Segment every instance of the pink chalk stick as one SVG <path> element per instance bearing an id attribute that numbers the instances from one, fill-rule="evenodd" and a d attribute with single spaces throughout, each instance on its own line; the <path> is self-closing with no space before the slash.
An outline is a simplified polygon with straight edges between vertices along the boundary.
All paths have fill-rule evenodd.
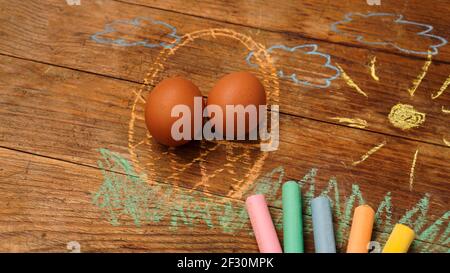
<path id="1" fill-rule="evenodd" d="M 259 194 L 257 195 L 253 195 L 247 198 L 246 202 L 246 206 L 250 219 L 251 223 L 257 242 L 259 249 L 261 253 L 282 253 L 282 249 L 279 241 L 277 235 L 264 195 Z"/>

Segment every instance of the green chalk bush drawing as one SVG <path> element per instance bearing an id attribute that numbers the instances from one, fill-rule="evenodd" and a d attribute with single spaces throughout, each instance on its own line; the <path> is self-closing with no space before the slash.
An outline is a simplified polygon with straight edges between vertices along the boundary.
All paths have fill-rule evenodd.
<path id="1" fill-rule="evenodd" d="M 92 202 L 102 211 L 105 218 L 113 225 L 120 225 L 121 221 L 127 221 L 131 219 L 138 228 L 146 223 L 157 223 L 166 219 L 170 224 L 170 229 L 175 230 L 181 226 L 194 227 L 200 224 L 205 225 L 209 228 L 218 228 L 227 233 L 236 232 L 250 227 L 244 202 L 224 197 L 213 196 L 196 191 L 192 191 L 173 187 L 169 184 L 148 182 L 145 174 L 136 173 L 131 163 L 119 154 L 112 152 L 107 149 L 99 149 L 101 158 L 97 163 L 103 175 L 103 183 L 97 191 L 92 196 Z M 394 223 L 399 222 L 413 227 L 417 235 L 413 245 L 416 251 L 425 252 L 432 251 L 449 252 L 450 235 L 449 210 L 427 227 L 430 195 L 426 194 L 401 217 L 397 220 L 392 219 L 393 207 L 391 193 L 387 192 L 376 209 L 375 230 L 386 233 L 376 239 L 387 240 L 387 234 L 391 232 Z M 337 246 L 344 249 L 348 234 L 354 207 L 365 203 L 362 193 L 358 185 L 352 184 L 351 193 L 342 200 L 339 189 L 337 179 L 333 177 L 329 179 L 328 184 L 320 193 L 316 193 L 316 187 L 315 178 L 318 173 L 318 168 L 311 168 L 298 183 L 302 188 L 304 207 L 304 233 L 311 233 L 311 199 L 318 195 L 327 196 L 331 201 L 334 217 Z M 275 207 L 281 207 L 280 188 L 285 176 L 284 168 L 280 166 L 260 177 L 243 195 L 245 197 L 251 194 L 260 193 L 265 195 L 271 208 L 276 227 L 281 231 L 282 223 L 282 213 Z"/>

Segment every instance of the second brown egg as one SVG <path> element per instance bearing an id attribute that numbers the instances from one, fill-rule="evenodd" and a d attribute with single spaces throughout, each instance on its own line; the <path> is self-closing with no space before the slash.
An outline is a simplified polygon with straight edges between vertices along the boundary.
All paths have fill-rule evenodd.
<path id="1" fill-rule="evenodd" d="M 244 108 L 251 105 L 255 106 L 257 110 L 260 105 L 266 105 L 266 94 L 263 86 L 256 76 L 249 72 L 235 72 L 226 75 L 220 79 L 208 94 L 207 105 L 218 105 L 222 110 L 223 115 L 222 124 L 222 134 L 225 134 L 227 126 L 234 126 L 234 135 L 237 136 L 237 124 L 238 114 L 234 114 L 234 117 L 230 117 L 228 120 L 233 122 L 233 124 L 228 125 L 226 115 L 226 106 L 228 105 L 233 106 L 242 105 Z M 247 134 L 258 127 L 258 123 L 253 122 L 249 125 L 249 115 L 245 113 L 245 133 Z M 218 130 L 217 125 L 215 130 Z"/>

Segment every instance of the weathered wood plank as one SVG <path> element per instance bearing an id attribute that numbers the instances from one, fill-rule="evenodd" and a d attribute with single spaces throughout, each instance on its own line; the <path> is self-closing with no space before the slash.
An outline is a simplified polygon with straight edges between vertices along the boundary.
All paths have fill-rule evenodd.
<path id="1" fill-rule="evenodd" d="M 449 148 L 417 142 L 286 115 L 281 115 L 281 140 L 279 150 L 269 154 L 260 152 L 259 147 L 248 143 L 212 143 L 194 144 L 172 150 L 160 146 L 146 139 L 146 130 L 142 119 L 142 103 L 138 103 L 133 115 L 138 118 L 132 130 L 134 141 L 129 141 L 129 120 L 138 85 L 124 81 L 7 57 L 1 57 L 3 66 L 1 78 L 0 115 L 0 142 L 1 146 L 89 166 L 99 167 L 100 148 L 105 148 L 118 153 L 131 162 L 138 173 L 145 175 L 152 181 L 158 181 L 191 189 L 241 200 L 251 191 L 271 191 L 274 180 L 269 180 L 268 185 L 255 188 L 254 181 L 263 174 L 282 167 L 285 181 L 289 179 L 300 180 L 313 168 L 318 168 L 319 174 L 314 183 L 307 181 L 308 186 L 315 185 L 317 194 L 327 187 L 331 177 L 336 177 L 340 190 L 338 195 L 341 200 L 348 200 L 356 184 L 367 202 L 377 208 L 389 192 L 395 208 L 391 212 L 392 223 L 380 225 L 380 230 L 389 229 L 394 222 L 401 219 L 423 198 L 428 202 L 424 227 L 428 226 L 446 214 L 448 200 Z M 414 174 L 413 191 L 409 190 L 411 162 L 417 148 L 419 152 Z M 362 162 L 353 166 L 362 156 L 376 145 L 384 142 L 385 146 Z M 130 154 L 128 144 L 137 145 Z M 428 239 L 424 237 L 424 241 L 438 241 L 439 237 Z M 273 194 L 275 199 L 280 197 L 277 189 Z M 378 172 L 381 166 L 384 172 Z M 275 202 L 274 207 L 281 207 Z"/>
<path id="2" fill-rule="evenodd" d="M 424 59 L 424 55 L 408 53 L 387 45 L 370 45 L 358 42 L 355 37 L 342 35 L 332 32 L 330 26 L 335 22 L 343 20 L 346 13 L 382 13 L 401 14 L 405 20 L 433 26 L 434 30 L 430 34 L 440 36 L 446 40 L 450 39 L 450 21 L 447 15 L 450 11 L 450 5 L 446 0 L 434 1 L 407 0 L 397 1 L 380 1 L 380 5 L 369 5 L 366 0 L 332 1 L 308 0 L 304 1 L 265 1 L 261 0 L 247 1 L 199 1 L 194 5 L 188 1 L 173 0 L 165 1 L 143 0 L 123 0 L 119 2 L 126 2 L 178 12 L 240 25 L 250 26 L 254 28 L 279 32 L 285 32 L 306 37 L 342 44 L 368 48 L 372 50 L 379 50 L 396 54 L 404 54 Z M 425 30 L 426 26 L 421 27 L 405 24 L 393 24 L 394 18 L 383 22 L 372 17 L 359 24 L 352 25 L 349 29 L 354 31 L 353 34 L 367 35 L 366 40 L 377 42 L 389 40 L 395 43 L 404 50 L 427 52 L 427 48 L 432 44 L 439 43 L 439 41 L 418 36 L 413 33 Z M 440 54 L 434 59 L 446 62 L 450 62 L 450 51 L 448 46 L 439 47 Z"/>
<path id="3" fill-rule="evenodd" d="M 226 37 L 218 34 L 215 39 L 212 33 L 199 38 L 176 51 L 165 64 L 166 68 L 162 76 L 177 74 L 187 75 L 199 86 L 205 95 L 218 78 L 228 72 L 236 70 L 250 70 L 261 75 L 261 71 L 248 65 L 245 60 L 249 53 L 248 49 L 235 39 L 241 33 L 268 47 L 281 44 L 291 48 L 300 45 L 317 43 L 319 52 L 330 54 L 333 65 L 339 64 L 350 78 L 358 85 L 362 92 L 348 86 L 342 77 L 332 81 L 329 88 L 318 88 L 296 83 L 288 79 L 280 80 L 280 91 L 278 99 L 282 112 L 323 121 L 348 125 L 343 118 L 366 120 L 365 129 L 441 145 L 445 145 L 444 138 L 449 136 L 448 115 L 443 114 L 443 108 L 450 106 L 450 96 L 448 91 L 433 99 L 450 73 L 450 65 L 432 63 L 428 68 L 428 72 L 412 97 L 407 89 L 414 89 L 413 82 L 421 73 L 425 61 L 376 52 L 361 48 L 354 48 L 296 37 L 289 34 L 268 32 L 165 11 L 117 2 L 87 2 L 79 6 L 68 6 L 62 1 L 50 1 L 43 3 L 34 1 L 4 3 L 0 15 L 4 37 L 0 44 L 0 53 L 51 63 L 138 82 L 142 81 L 161 49 L 138 46 L 126 46 L 98 43 L 90 39 L 93 34 L 104 30 L 106 24 L 119 19 L 131 19 L 144 15 L 176 26 L 178 35 L 211 28 L 228 28 L 237 32 Z M 275 70 L 298 74 L 298 79 L 317 86 L 326 84 L 325 79 L 337 74 L 335 70 L 323 66 L 325 58 L 301 53 L 291 54 L 287 51 L 274 50 Z M 396 103 L 408 104 L 426 115 L 425 122 L 418 128 L 406 131 L 396 128 L 387 117 Z M 151 26 L 143 29 L 135 28 L 123 30 L 127 38 L 136 41 L 144 37 L 155 43 L 174 41 L 165 35 L 164 28 Z M 377 81 L 370 76 L 368 64 L 376 56 L 376 74 L 381 80 Z M 119 38 L 107 34 L 104 39 Z"/>
<path id="4" fill-rule="evenodd" d="M 445 146 L 449 136 L 448 117 L 449 93 L 438 90 L 450 73 L 445 47 L 431 62 L 370 49 L 350 47 L 328 42 L 353 43 L 341 38 L 321 36 L 324 29 L 314 30 L 319 40 L 306 39 L 287 31 L 277 32 L 270 20 L 264 22 L 271 31 L 260 30 L 248 21 L 249 27 L 119 2 L 83 1 L 81 6 L 68 6 L 62 1 L 0 2 L 0 25 L 3 38 L 0 42 L 0 53 L 36 61 L 29 61 L 2 55 L 0 61 L 0 169 L 0 249 L 4 251 L 64 251 L 68 242 L 79 241 L 83 251 L 257 251 L 242 202 L 248 194 L 259 192 L 268 196 L 277 227 L 281 228 L 280 199 L 280 183 L 289 180 L 300 181 L 304 196 L 306 250 L 313 251 L 309 202 L 313 196 L 327 193 L 334 205 L 335 228 L 340 251 L 345 248 L 352 210 L 358 203 L 365 202 L 379 210 L 374 239 L 383 244 L 394 223 L 400 221 L 417 229 L 417 239 L 411 251 L 446 252 L 449 246 L 448 221 L 450 150 Z M 174 150 L 161 147 L 147 137 L 142 117 L 143 100 L 149 88 L 145 88 L 141 98 L 136 95 L 144 78 L 154 83 L 166 76 L 177 74 L 186 75 L 199 85 L 205 95 L 216 79 L 225 73 L 240 69 L 250 69 L 269 82 L 270 97 L 281 106 L 281 143 L 277 152 L 263 153 L 255 143 L 211 142 L 194 143 Z M 330 54 L 333 66 L 339 64 L 361 89 L 349 86 L 343 77 L 332 81 L 329 88 L 308 87 L 288 80 L 280 80 L 280 94 L 276 96 L 276 77 L 248 65 L 245 60 L 250 51 L 238 39 L 250 45 L 247 36 L 267 47 L 274 45 L 294 46 L 315 43 L 321 52 Z M 146 15 L 175 26 L 179 36 L 204 29 L 208 30 L 176 50 L 163 64 L 165 69 L 154 80 L 146 76 L 164 45 L 168 48 L 176 36 L 167 35 L 167 26 L 121 29 L 128 40 L 116 41 L 115 45 L 92 40 L 92 34 L 103 30 L 106 24 L 118 19 L 130 19 Z M 290 71 L 315 85 L 324 85 L 331 72 L 323 66 L 323 55 L 312 56 L 304 52 L 295 56 L 278 48 L 271 54 L 276 70 Z M 406 131 L 395 128 L 387 116 L 396 103 L 408 104 L 426 115 L 425 122 L 417 128 Z M 428 22 L 417 7 L 423 5 L 413 0 L 403 11 L 414 20 L 445 26 L 447 18 L 430 17 Z M 428 72 L 414 91 L 413 82 L 423 70 Z M 146 46 L 122 46 L 127 42 L 145 41 Z M 375 74 L 370 75 L 369 62 L 376 56 Z M 334 18 L 332 14 L 320 19 L 319 27 Z M 313 18 L 317 8 L 316 4 L 306 11 Z M 347 121 L 365 129 L 360 130 L 345 126 Z M 220 21 L 221 11 L 210 11 Z M 105 34 L 101 39 L 115 39 L 113 34 Z M 239 14 L 229 20 L 233 23 L 243 16 Z M 436 31 L 441 34 L 449 29 L 438 27 Z M 290 8 L 281 2 L 280 9 Z"/>
<path id="5" fill-rule="evenodd" d="M 0 250 L 15 252 L 66 252 L 68 243 L 75 242 L 79 244 L 82 252 L 242 252 L 253 252 L 257 250 L 245 211 L 243 202 L 219 196 L 211 196 L 173 186 L 153 184 L 148 196 L 152 206 L 149 211 L 160 218 L 152 218 L 139 226 L 134 225 L 132 217 L 120 217 L 120 223 L 113 225 L 106 221 L 101 211 L 90 202 L 102 178 L 97 169 L 0 148 L 0 157 L 3 158 L 0 170 L 0 203 L 2 207 L 0 221 Z M 433 245 L 417 239 L 411 251 L 446 251 L 446 247 L 437 244 Z M 305 216 L 305 247 L 308 252 L 313 251 L 310 216 Z M 382 232 L 374 232 L 374 239 L 383 245 L 388 235 Z M 105 169 L 103 175 L 114 175 L 116 180 L 127 179 L 125 175 L 115 173 Z M 273 218 L 279 221 L 281 214 L 279 209 L 272 209 Z M 173 198 L 171 202 L 157 203 L 168 200 L 162 199 L 159 190 L 163 190 L 162 197 Z M 187 205 L 186 196 L 193 198 L 194 205 Z M 345 236 L 349 233 L 346 225 L 342 230 Z M 335 228 L 339 230 L 337 223 Z"/>
<path id="6" fill-rule="evenodd" d="M 102 219 L 102 212 L 91 203 L 92 195 L 97 189 L 101 183 L 102 177 L 98 169 L 91 168 L 36 156 L 0 149 L 0 156 L 2 163 L 0 170 L 0 203 L 2 208 L 0 219 L 0 247 L 1 251 L 21 252 L 25 251 L 52 252 L 67 252 L 66 245 L 73 240 L 81 244 L 81 252 L 144 252 L 179 252 L 205 251 L 212 252 L 235 251 L 255 251 L 254 239 L 248 233 L 250 228 L 246 223 L 243 231 L 237 231 L 233 234 L 220 233 L 215 229 L 209 229 L 205 224 L 199 224 L 194 227 L 180 226 L 175 233 L 171 225 L 171 218 L 167 217 L 161 222 L 138 227 L 129 221 L 120 226 L 114 226 Z"/>

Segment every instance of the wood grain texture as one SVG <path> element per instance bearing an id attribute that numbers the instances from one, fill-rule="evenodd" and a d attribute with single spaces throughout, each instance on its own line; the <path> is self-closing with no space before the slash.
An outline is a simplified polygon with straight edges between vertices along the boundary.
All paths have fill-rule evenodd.
<path id="1" fill-rule="evenodd" d="M 124 47 L 97 43 L 90 39 L 93 34 L 104 30 L 105 24 L 110 23 L 116 19 L 128 19 L 144 16 L 167 22 L 177 27 L 177 32 L 181 35 L 204 29 L 223 27 L 232 29 L 249 36 L 267 47 L 278 44 L 293 46 L 315 43 L 315 41 L 280 33 L 260 32 L 251 28 L 231 25 L 154 9 L 108 1 L 95 3 L 91 2 L 75 7 L 68 6 L 61 1 L 51 1 L 44 3 L 29 1 L 5 4 L 1 15 L 5 38 L 0 43 L 0 52 L 7 54 L 92 72 L 137 82 L 142 82 L 148 70 L 162 48 Z M 373 53 L 366 49 L 351 48 L 327 43 L 318 43 L 320 52 L 331 54 L 333 63 L 338 63 L 368 96 L 357 96 L 356 91 L 345 83 L 341 78 L 334 80 L 329 88 L 317 88 L 296 84 L 288 80 L 281 81 L 281 90 L 279 102 L 282 112 L 318 120 L 337 123 L 332 117 L 342 116 L 342 109 L 345 108 L 345 117 L 365 119 L 368 123 L 367 130 L 443 145 L 442 136 L 450 134 L 450 128 L 446 125 L 449 117 L 442 114 L 442 106 L 450 105 L 450 93 L 445 92 L 435 100 L 431 99 L 431 95 L 436 93 L 450 73 L 450 65 L 442 64 L 431 64 L 429 71 L 412 98 L 407 91 L 421 71 L 424 61 L 411 59 L 390 54 L 377 53 L 377 72 L 381 80 L 377 82 L 372 79 L 369 74 L 368 64 Z M 206 96 L 215 81 L 227 72 L 244 69 L 259 73 L 259 71 L 247 65 L 245 59 L 249 51 L 242 45 L 230 37 L 204 37 L 186 45 L 178 51 L 167 64 L 164 75 L 189 75 Z M 304 76 L 300 79 L 323 82 L 323 78 L 332 75 L 333 71 L 323 68 L 324 58 L 306 56 L 302 54 L 294 56 L 278 53 L 272 57 L 278 60 L 275 66 Z M 404 132 L 392 126 L 387 118 L 392 107 L 399 102 L 411 104 L 421 112 L 426 112 L 428 119 L 426 123 L 418 129 Z M 160 33 L 152 29 L 133 29 L 131 33 L 138 37 L 145 36 L 156 41 L 164 41 Z M 316 107 L 301 107 L 306 103 Z M 213 46 L 214 52 L 208 49 Z"/>
<path id="2" fill-rule="evenodd" d="M 101 252 L 127 252 L 131 251 L 144 252 L 175 252 L 210 251 L 214 252 L 233 251 L 255 251 L 254 239 L 248 235 L 250 227 L 246 227 L 241 233 L 217 235 L 217 231 L 200 224 L 194 228 L 184 227 L 179 228 L 176 233 L 170 231 L 170 218 L 156 224 L 138 228 L 130 222 L 121 226 L 112 226 L 108 222 L 98 220 L 102 218 L 101 211 L 90 202 L 93 191 L 101 182 L 101 177 L 96 169 L 31 155 L 16 152 L 0 148 L 0 154 L 3 159 L 0 175 L 2 179 L 0 200 L 2 209 L 0 222 L 1 238 L 0 248 L 2 252 L 7 251 L 20 252 L 24 251 L 43 252 L 67 252 L 66 246 L 68 242 L 75 241 L 81 243 L 81 251 L 86 252 L 96 251 Z"/>
<path id="3" fill-rule="evenodd" d="M 120 0 L 120 1 L 168 10 L 234 24 L 248 26 L 258 29 L 291 34 L 297 36 L 370 49 L 398 54 L 405 53 L 388 46 L 369 46 L 359 43 L 352 37 L 337 35 L 330 31 L 330 24 L 344 19 L 344 15 L 348 13 L 390 13 L 403 15 L 405 20 L 417 22 L 435 27 L 433 33 L 440 35 L 447 39 L 450 37 L 448 26 L 450 22 L 446 15 L 450 10 L 447 1 L 443 0 L 424 3 L 419 0 L 407 0 L 395 1 L 389 0 L 381 1 L 381 5 L 368 5 L 366 1 L 355 0 L 345 1 L 321 1 L 319 5 L 316 0 L 296 1 L 266 1 L 262 0 L 242 1 L 202 1 L 192 5 L 190 1 L 172 0 L 168 1 L 142 0 Z M 388 29 L 391 25 L 384 29 L 377 20 L 368 20 L 364 25 L 366 34 L 382 33 L 386 30 L 385 35 L 392 35 L 398 42 L 406 47 L 415 47 L 424 49 L 428 47 L 429 40 L 410 35 L 409 31 L 417 31 L 417 28 L 396 28 Z M 448 63 L 450 55 L 449 47 L 443 47 L 441 52 L 435 59 Z M 416 58 L 424 58 L 424 56 L 417 55 Z M 388 32 L 393 30 L 395 34 Z"/>
<path id="4" fill-rule="evenodd" d="M 2 207 L 0 224 L 1 236 L 0 249 L 4 252 L 67 252 L 67 243 L 74 241 L 80 243 L 82 252 L 253 252 L 257 250 L 248 220 L 241 220 L 242 229 L 231 233 L 225 233 L 218 228 L 208 228 L 201 217 L 191 219 L 195 226 L 180 226 L 174 232 L 172 228 L 173 217 L 182 217 L 176 214 L 171 218 L 166 217 L 157 223 L 137 227 L 128 220 L 118 226 L 113 226 L 105 221 L 99 221 L 102 217 L 101 212 L 90 202 L 92 190 L 101 180 L 96 169 L 0 148 L 0 156 L 4 158 L 0 174 L 1 179 L 0 203 Z M 217 211 L 223 211 L 226 203 L 239 208 L 245 207 L 243 202 L 222 197 L 205 195 L 201 201 L 205 203 L 212 202 Z M 414 247 L 410 251 L 419 251 L 424 248 L 436 251 L 445 251 L 446 247 L 420 242 L 421 249 Z M 381 242 L 387 241 L 387 234 L 380 232 L 374 232 L 374 240 Z M 308 235 L 305 239 L 305 249 L 309 252 L 313 251 L 312 237 Z M 176 187 L 172 190 L 180 195 L 185 194 L 189 195 L 193 193 L 183 188 Z M 310 233 L 311 217 L 305 214 L 304 219 L 306 227 L 305 232 Z M 280 217 L 281 209 L 271 209 L 273 217 Z M 222 215 L 212 212 L 212 216 L 217 218 Z"/>
<path id="5" fill-rule="evenodd" d="M 85 73 L 2 56 L 5 67 L 2 71 L 9 69 L 10 76 L 2 75 L 2 125 L 0 133 L 2 146 L 68 162 L 84 166 L 96 167 L 100 156 L 97 148 L 106 148 L 121 153 L 131 161 L 127 148 L 128 121 L 134 96 L 133 88 L 137 88 L 136 84 L 109 78 L 103 78 Z M 329 178 L 335 176 L 340 183 L 342 200 L 348 198 L 353 184 L 358 184 L 367 202 L 375 208 L 387 192 L 392 192 L 392 203 L 396 205 L 391 217 L 397 220 L 427 193 L 431 195 L 430 211 L 427 216 L 426 225 L 430 225 L 445 213 L 448 196 L 446 182 L 448 178 L 448 149 L 439 146 L 416 143 L 402 139 L 294 117 L 281 115 L 281 140 L 280 149 L 269 156 L 259 172 L 258 177 L 282 165 L 286 171 L 285 181 L 291 179 L 299 181 L 312 168 L 318 168 L 320 175 L 315 184 L 318 192 L 325 190 Z M 239 178 L 247 174 L 260 152 L 258 147 L 247 148 L 245 144 L 222 144 L 217 146 L 211 143 L 204 146 L 193 144 L 174 151 L 167 155 L 167 150 L 150 140 L 150 144 L 137 147 L 139 162 L 135 162 L 135 166 L 143 166 L 142 171 L 155 181 L 180 187 L 187 191 L 191 189 L 220 196 L 233 196 L 233 189 L 241 190 Z M 408 173 L 415 147 L 420 147 L 421 152 L 416 174 L 414 192 L 409 192 Z M 389 143 L 382 150 L 357 167 L 350 166 L 372 146 L 382 141 Z M 135 127 L 134 136 L 145 138 L 146 131 L 142 120 Z M 222 170 L 203 184 L 198 185 L 203 171 L 212 176 L 217 170 Z M 200 161 L 193 160 L 210 148 L 217 147 Z M 95 192 L 100 185 L 99 181 L 90 185 L 90 192 Z M 21 75 L 26 81 L 25 85 L 12 75 Z M 89 86 L 93 81 L 97 82 L 95 89 Z M 242 201 L 246 196 L 238 196 L 236 200 Z M 376 172 L 381 165 L 384 173 Z M 274 194 L 279 198 L 280 192 Z"/>
<path id="6" fill-rule="evenodd" d="M 302 182 L 304 201 L 306 250 L 313 251 L 309 203 L 311 197 L 327 192 L 335 206 L 335 229 L 340 232 L 339 250 L 344 250 L 351 216 L 355 191 L 360 191 L 365 202 L 377 209 L 389 198 L 391 204 L 375 228 L 374 240 L 383 244 L 396 221 L 409 221 L 417 226 L 418 236 L 411 252 L 448 252 L 448 221 L 450 150 L 443 140 L 450 139 L 449 115 L 444 111 L 450 104 L 449 91 L 432 99 L 450 73 L 446 47 L 433 59 L 423 80 L 412 97 L 408 91 L 427 60 L 396 53 L 389 49 L 357 47 L 350 41 L 324 36 L 325 24 L 346 12 L 337 12 L 344 4 L 333 3 L 329 10 L 317 1 L 302 1 L 311 9 L 291 10 L 292 4 L 282 2 L 260 26 L 255 26 L 252 13 L 245 13 L 248 4 L 243 3 L 243 12 L 235 12 L 233 5 L 229 7 L 227 21 L 223 18 L 225 3 L 202 2 L 200 6 L 209 11 L 205 17 L 197 13 L 197 6 L 184 13 L 176 2 L 157 3 L 139 1 L 139 5 L 115 1 L 83 1 L 81 6 L 72 6 L 56 1 L 0 2 L 0 29 L 4 38 L 0 42 L 0 205 L 0 251 L 33 251 L 64 252 L 69 241 L 78 241 L 84 251 L 244 252 L 257 250 L 242 201 L 248 195 L 262 190 L 267 194 L 276 225 L 280 226 L 280 183 L 290 180 Z M 130 19 L 146 15 L 175 26 L 179 35 L 212 28 L 229 29 L 267 47 L 281 43 L 289 47 L 314 43 L 348 74 L 367 96 L 361 95 L 342 78 L 334 80 L 329 88 L 314 88 L 279 79 L 280 95 L 274 102 L 280 105 L 280 146 L 276 152 L 262 153 L 256 143 L 228 142 L 197 142 L 175 149 L 164 148 L 148 137 L 142 117 L 145 98 L 152 85 L 143 88 L 142 98 L 137 96 L 144 79 L 160 53 L 162 47 L 123 46 L 94 42 L 90 36 L 103 30 L 106 24 L 118 19 Z M 153 81 L 172 75 L 184 75 L 193 80 L 206 95 L 218 77 L 235 70 L 250 70 L 263 79 L 262 69 L 251 67 L 244 61 L 249 51 L 237 38 L 212 32 L 182 46 L 163 63 L 165 69 Z M 108 177 L 121 181 L 139 182 L 148 191 L 138 208 L 154 216 L 136 224 L 137 214 L 120 212 L 116 223 L 110 219 L 113 214 L 92 199 L 108 185 Z M 330 71 L 323 68 L 323 60 L 281 53 L 273 56 L 276 69 L 291 69 L 309 81 L 321 84 Z M 418 128 L 404 131 L 393 126 L 388 117 L 392 107 L 399 103 L 407 104 L 426 114 L 425 122 Z M 439 34 L 446 35 L 446 17 L 438 17 L 448 6 L 428 17 L 415 7 L 425 7 L 429 4 L 412 1 L 401 11 L 412 18 L 433 24 Z M 275 24 L 276 19 L 306 13 L 311 18 L 317 18 L 319 9 L 325 14 L 314 31 L 295 34 L 287 23 Z M 155 43 L 172 41 L 161 29 L 150 28 L 128 30 L 127 37 L 134 39 L 146 38 Z M 132 168 L 114 168 L 105 157 L 104 151 L 112 152 Z M 347 118 L 367 121 L 367 128 L 355 128 L 343 121 Z M 378 82 L 370 75 L 369 62 L 375 56 Z M 313 170 L 317 170 L 314 181 L 304 178 Z M 345 6 L 349 10 L 360 7 L 356 2 Z M 335 178 L 339 191 L 329 190 Z M 387 4 L 385 11 L 392 12 L 393 6 Z"/>

